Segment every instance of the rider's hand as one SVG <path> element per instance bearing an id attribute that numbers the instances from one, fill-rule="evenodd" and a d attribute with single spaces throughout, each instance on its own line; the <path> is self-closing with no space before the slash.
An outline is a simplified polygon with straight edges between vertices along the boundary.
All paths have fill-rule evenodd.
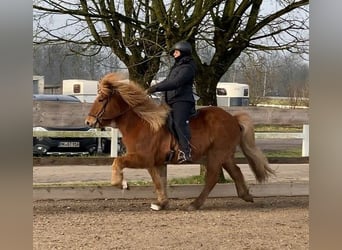
<path id="1" fill-rule="evenodd" d="M 155 92 L 156 92 L 156 88 L 154 86 L 150 86 L 152 87 L 149 87 L 146 91 L 147 94 L 151 94 Z"/>

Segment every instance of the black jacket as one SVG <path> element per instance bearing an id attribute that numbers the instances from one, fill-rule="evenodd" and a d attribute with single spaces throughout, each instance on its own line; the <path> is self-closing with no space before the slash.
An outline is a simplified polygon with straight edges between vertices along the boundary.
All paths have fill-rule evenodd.
<path id="1" fill-rule="evenodd" d="M 195 102 L 193 95 L 193 89 L 192 89 L 195 76 L 196 68 L 195 64 L 193 60 L 190 56 L 185 56 L 175 61 L 175 63 L 171 69 L 169 74 L 167 78 L 161 82 L 151 87 L 153 93 L 154 92 L 165 91 L 165 99 L 166 103 L 171 104 L 175 102 L 182 101 Z"/>

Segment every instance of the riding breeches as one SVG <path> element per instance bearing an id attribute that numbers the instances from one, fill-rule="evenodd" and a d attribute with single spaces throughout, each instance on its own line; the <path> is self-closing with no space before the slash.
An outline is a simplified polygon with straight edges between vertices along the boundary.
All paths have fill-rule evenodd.
<path id="1" fill-rule="evenodd" d="M 179 145 L 181 150 L 188 155 L 190 154 L 190 139 L 191 137 L 189 123 L 189 118 L 193 111 L 196 105 L 192 102 L 175 102 L 170 105 L 171 109 L 171 114 L 173 119 L 174 125 L 173 123 L 174 129 L 174 130 L 177 134 Z"/>

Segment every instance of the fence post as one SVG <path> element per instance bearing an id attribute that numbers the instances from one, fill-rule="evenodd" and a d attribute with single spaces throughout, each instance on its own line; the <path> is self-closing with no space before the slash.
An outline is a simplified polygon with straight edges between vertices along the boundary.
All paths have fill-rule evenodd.
<path id="1" fill-rule="evenodd" d="M 111 157 L 117 157 L 118 149 L 118 129 L 114 128 L 111 128 Z"/>
<path id="2" fill-rule="evenodd" d="M 308 157 L 309 155 L 309 126 L 308 124 L 304 124 L 303 127 L 303 133 L 302 150 L 302 157 Z"/>
<path id="3" fill-rule="evenodd" d="M 97 153 L 102 153 L 103 152 L 102 147 L 102 137 L 100 136 L 98 137 L 97 138 Z M 96 128 L 96 130 L 101 132 L 101 129 L 100 128 Z"/>

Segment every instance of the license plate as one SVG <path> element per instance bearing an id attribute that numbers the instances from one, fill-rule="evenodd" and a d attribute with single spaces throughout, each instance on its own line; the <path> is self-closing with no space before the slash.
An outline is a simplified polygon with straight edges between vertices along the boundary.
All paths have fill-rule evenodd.
<path id="1" fill-rule="evenodd" d="M 76 148 L 80 147 L 80 142 L 70 142 L 63 141 L 59 142 L 59 143 L 58 147 L 65 148 Z"/>

